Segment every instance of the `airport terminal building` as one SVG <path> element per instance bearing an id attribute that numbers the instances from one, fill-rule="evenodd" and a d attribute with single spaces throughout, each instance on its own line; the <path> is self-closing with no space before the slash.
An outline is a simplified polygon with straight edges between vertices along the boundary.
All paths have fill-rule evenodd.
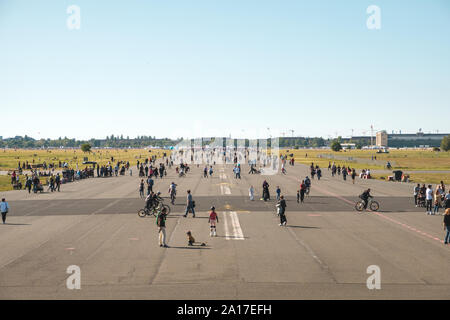
<path id="1" fill-rule="evenodd" d="M 445 133 L 427 134 L 421 131 L 414 134 L 401 134 L 403 133 L 393 134 L 395 133 L 389 134 L 383 130 L 376 133 L 376 145 L 380 147 L 390 147 L 394 148 L 409 147 L 440 147 L 441 142 L 444 137 L 450 134 L 450 133 Z"/>

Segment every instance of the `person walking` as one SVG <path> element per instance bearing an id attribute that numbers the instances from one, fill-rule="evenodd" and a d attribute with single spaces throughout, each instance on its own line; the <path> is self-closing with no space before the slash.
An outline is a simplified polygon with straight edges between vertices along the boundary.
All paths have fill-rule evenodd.
<path id="1" fill-rule="evenodd" d="M 216 225 L 219 221 L 217 213 L 215 211 L 215 207 L 213 206 L 209 209 L 211 210 L 210 213 L 208 221 L 210 224 L 210 236 L 217 236 Z"/>
<path id="2" fill-rule="evenodd" d="M 447 208 L 445 211 L 443 223 L 444 227 L 444 230 L 446 230 L 446 234 L 444 240 L 444 244 L 449 244 L 450 242 L 450 208 Z"/>
<path id="3" fill-rule="evenodd" d="M 3 225 L 4 224 L 6 223 L 6 217 L 8 212 L 10 208 L 8 202 L 6 202 L 5 198 L 2 198 L 1 202 L 0 203 L 0 210 L 2 218 Z"/>
<path id="4" fill-rule="evenodd" d="M 190 190 L 187 190 L 187 203 L 185 212 L 184 217 L 187 217 L 189 211 L 192 211 L 193 217 L 194 219 L 195 217 L 195 211 L 194 209 L 195 205 L 192 197 L 191 192 Z"/>
<path id="5" fill-rule="evenodd" d="M 252 186 L 250 186 L 249 191 L 249 195 L 250 201 L 254 201 L 254 187 Z"/>
<path id="6" fill-rule="evenodd" d="M 167 248 L 168 247 L 166 243 L 166 218 L 167 216 L 165 208 L 157 215 L 157 217 L 156 222 L 158 227 L 159 241 L 159 246 Z"/>
<path id="7" fill-rule="evenodd" d="M 286 202 L 283 195 L 282 197 L 281 195 L 280 199 L 277 204 L 278 212 L 280 218 L 280 222 L 279 226 L 286 226 L 287 221 L 285 213 L 286 206 Z"/>
<path id="8" fill-rule="evenodd" d="M 427 214 L 430 215 L 432 214 L 432 207 L 433 193 L 432 186 L 430 185 L 428 185 L 428 188 L 426 190 L 426 206 Z"/>

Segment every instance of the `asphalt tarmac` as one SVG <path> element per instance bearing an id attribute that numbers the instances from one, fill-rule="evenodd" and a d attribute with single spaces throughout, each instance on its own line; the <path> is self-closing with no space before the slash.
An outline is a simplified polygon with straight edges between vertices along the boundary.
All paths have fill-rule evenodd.
<path id="1" fill-rule="evenodd" d="M 156 179 L 154 190 L 160 190 L 166 198 L 170 182 L 177 182 L 177 199 L 167 220 L 167 240 L 169 248 L 159 248 L 155 217 L 138 218 L 137 211 L 145 205 L 138 192 L 139 176 L 125 176 L 89 179 L 62 185 L 61 192 L 36 194 L 20 191 L 2 192 L 11 206 L 6 225 L 0 225 L 0 299 L 446 299 L 450 298 L 450 275 L 447 271 L 450 260 L 450 247 L 443 244 L 443 216 L 426 216 L 424 208 L 415 208 L 412 197 L 413 184 L 358 179 L 343 181 L 342 176 L 332 177 L 326 168 L 322 169 L 324 177 L 319 181 L 313 179 L 311 192 L 302 205 L 295 201 L 299 183 L 309 172 L 305 165 L 286 166 L 287 174 L 268 176 L 248 174 L 249 166 L 243 165 L 242 179 L 234 179 L 231 165 L 215 165 L 213 177 L 203 178 L 202 167 L 193 167 L 186 177 L 178 178 L 173 167 L 163 179 Z M 354 208 L 359 194 L 369 186 L 380 205 L 380 211 L 357 213 Z M 287 227 L 280 227 L 275 208 L 275 186 L 280 187 L 287 200 Z M 66 282 L 68 277 L 67 268 L 73 265 L 80 267 L 81 290 L 68 289 Z M 208 208 L 213 205 L 218 209 L 218 237 L 209 237 Z M 380 271 L 380 289 L 368 289 L 368 266 L 378 266 Z M 184 217 L 187 188 L 191 190 L 196 204 L 196 217 Z M 271 200 L 265 202 L 260 199 L 264 179 L 270 184 Z M 206 246 L 188 246 L 186 234 L 189 229 L 199 243 L 204 242 Z M 256 191 L 254 202 L 249 200 L 248 189 L 252 184 Z"/>

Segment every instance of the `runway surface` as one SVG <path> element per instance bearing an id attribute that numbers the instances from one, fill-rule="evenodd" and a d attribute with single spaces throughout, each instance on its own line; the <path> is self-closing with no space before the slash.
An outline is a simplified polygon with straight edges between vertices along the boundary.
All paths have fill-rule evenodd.
<path id="1" fill-rule="evenodd" d="M 177 198 L 167 221 L 168 248 L 159 247 L 155 217 L 139 218 L 136 211 L 145 204 L 138 194 L 139 177 L 94 178 L 63 185 L 59 193 L 29 194 L 25 191 L 2 192 L 11 206 L 6 225 L 0 225 L 0 299 L 448 299 L 450 295 L 450 275 L 447 271 L 450 260 L 450 246 L 443 246 L 443 216 L 427 216 L 422 208 L 415 208 L 412 199 L 412 184 L 357 179 L 355 184 L 338 176 L 333 178 L 325 167 L 321 181 L 314 180 L 310 194 L 303 204 L 297 204 L 295 195 L 300 182 L 308 173 L 307 166 L 287 166 L 287 175 L 264 176 L 247 174 L 248 166 L 243 165 L 242 179 L 234 179 L 231 165 L 215 165 L 213 177 L 203 178 L 202 168 L 193 167 L 186 177 L 178 178 L 173 168 L 168 170 L 168 176 L 155 180 L 154 190 L 160 190 L 166 197 L 171 180 L 178 184 Z M 359 194 L 368 186 L 381 206 L 378 212 L 357 213 L 353 208 Z M 287 200 L 287 227 L 280 227 L 275 208 L 275 186 L 280 187 Z M 71 290 L 66 287 L 67 268 L 72 265 L 79 266 L 81 273 L 81 290 Z M 369 290 L 367 286 L 367 268 L 374 265 L 380 268 L 381 289 Z M 209 237 L 208 210 L 212 204 L 218 209 L 218 237 Z M 183 218 L 187 189 L 191 189 L 196 205 L 196 217 Z M 271 201 L 260 200 L 263 179 L 270 183 Z M 206 246 L 187 247 L 186 233 L 190 229 L 198 242 L 205 242 Z M 249 201 L 248 189 L 252 184 L 256 191 L 255 201 Z"/>

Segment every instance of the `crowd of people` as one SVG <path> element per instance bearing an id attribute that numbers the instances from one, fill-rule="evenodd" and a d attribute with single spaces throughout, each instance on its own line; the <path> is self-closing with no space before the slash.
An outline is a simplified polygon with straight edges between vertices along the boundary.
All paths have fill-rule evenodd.
<path id="1" fill-rule="evenodd" d="M 443 210 L 450 208 L 450 190 L 446 190 L 446 186 L 442 180 L 439 185 L 438 183 L 434 189 L 434 191 L 432 185 L 428 185 L 422 184 L 423 185 L 417 184 L 414 188 L 413 192 L 414 198 L 414 202 L 416 207 L 422 207 L 426 208 L 427 215 L 434 215 L 439 214 L 439 210 L 442 208 Z"/>

